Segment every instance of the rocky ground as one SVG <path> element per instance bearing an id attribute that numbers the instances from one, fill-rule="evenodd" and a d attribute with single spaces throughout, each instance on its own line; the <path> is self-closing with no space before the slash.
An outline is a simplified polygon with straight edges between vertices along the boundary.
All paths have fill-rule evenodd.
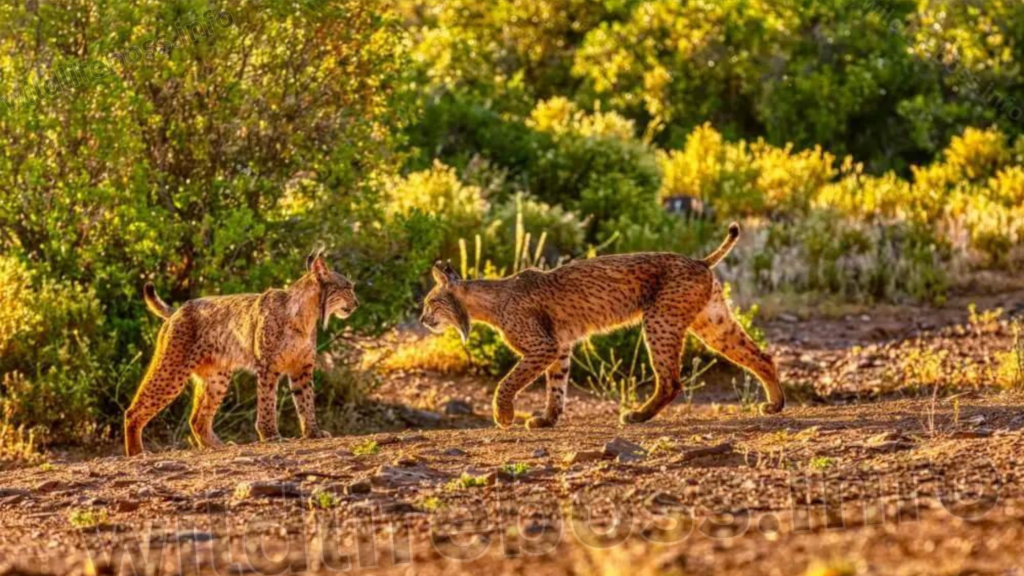
<path id="1" fill-rule="evenodd" d="M 739 405 L 730 390 L 699 390 L 693 403 L 672 406 L 650 424 L 622 428 L 617 423 L 618 405 L 578 391 L 571 395 L 566 418 L 554 431 L 496 430 L 488 422 L 490 381 L 415 374 L 392 378 L 378 394 L 387 403 L 434 407 L 433 429 L 274 444 L 235 446 L 216 452 L 173 449 L 130 460 L 115 456 L 82 461 L 52 459 L 51 464 L 1 473 L 0 482 L 0 574 L 274 574 L 353 571 L 412 574 L 887 574 L 1024 574 L 1024 482 L 1024 395 L 966 383 L 984 381 L 994 353 L 1012 345 L 1007 319 L 1024 300 L 1015 293 L 996 301 L 1008 311 L 1001 321 L 969 324 L 964 306 L 927 313 L 908 308 L 870 316 L 780 315 L 764 326 L 796 399 L 782 415 L 761 417 Z M 951 373 L 951 366 L 970 364 L 957 391 L 936 393 L 900 385 L 900 378 L 928 376 L 919 366 L 929 363 Z M 523 410 L 542 404 L 542 391 L 534 388 L 520 400 Z"/>

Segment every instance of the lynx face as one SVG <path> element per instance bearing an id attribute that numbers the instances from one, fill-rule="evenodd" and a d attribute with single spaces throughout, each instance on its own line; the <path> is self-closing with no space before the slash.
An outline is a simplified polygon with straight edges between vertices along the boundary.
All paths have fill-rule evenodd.
<path id="1" fill-rule="evenodd" d="M 354 283 L 344 276 L 328 268 L 324 259 L 318 256 L 311 255 L 307 260 L 307 271 L 315 276 L 321 290 L 322 316 L 321 321 L 325 323 L 333 315 L 343 319 L 351 315 L 359 305 L 354 290 Z"/>
<path id="2" fill-rule="evenodd" d="M 325 277 L 320 278 L 320 283 L 324 296 L 324 313 L 325 319 L 333 315 L 343 319 L 351 315 L 359 305 L 354 290 L 354 284 L 344 276 L 334 271 L 329 271 Z"/>
<path id="3" fill-rule="evenodd" d="M 461 279 L 455 271 L 449 266 L 442 266 L 439 261 L 434 267 L 432 271 L 436 284 L 425 299 L 423 313 L 420 320 L 428 329 L 435 333 L 442 333 L 448 326 L 455 327 L 464 341 L 468 338 L 470 327 L 470 317 L 464 306 L 453 293 L 453 289 L 457 289 Z"/>

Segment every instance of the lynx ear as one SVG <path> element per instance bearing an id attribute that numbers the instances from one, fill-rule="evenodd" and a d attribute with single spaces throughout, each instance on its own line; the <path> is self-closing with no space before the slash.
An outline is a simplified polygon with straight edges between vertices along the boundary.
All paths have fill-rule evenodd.
<path id="1" fill-rule="evenodd" d="M 329 275 L 330 271 L 323 257 L 318 254 L 309 265 L 309 271 L 315 274 L 320 278 L 325 278 Z"/>
<path id="2" fill-rule="evenodd" d="M 317 246 L 307 257 L 305 263 L 305 268 L 307 272 L 311 272 L 313 267 L 314 262 L 318 259 L 322 259 L 322 255 L 326 249 L 324 245 L 321 241 Z"/>
<path id="3" fill-rule="evenodd" d="M 451 266 L 450 260 L 444 263 L 443 264 L 440 260 L 436 261 L 432 270 L 433 277 L 438 284 L 445 286 L 451 283 L 455 283 L 461 281 L 461 277 Z"/>
<path id="4" fill-rule="evenodd" d="M 431 272 L 434 279 L 437 284 L 441 286 L 447 286 L 449 279 L 440 260 L 438 260 L 432 268 Z"/>
<path id="5" fill-rule="evenodd" d="M 449 281 L 457 281 L 461 280 L 461 276 L 452 268 L 450 259 L 445 262 L 444 273 L 449 279 Z"/>

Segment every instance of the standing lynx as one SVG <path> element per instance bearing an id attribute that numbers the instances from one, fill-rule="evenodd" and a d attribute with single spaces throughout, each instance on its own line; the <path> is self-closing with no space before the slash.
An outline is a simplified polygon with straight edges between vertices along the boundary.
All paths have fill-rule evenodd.
<path id="1" fill-rule="evenodd" d="M 437 283 L 425 300 L 421 321 L 434 332 L 452 325 L 466 338 L 473 320 L 489 324 L 501 332 L 506 343 L 523 357 L 498 386 L 493 401 L 494 419 L 499 427 L 510 427 L 514 418 L 514 398 L 524 388 L 545 372 L 547 377 L 547 399 L 545 412 L 526 421 L 527 428 L 553 427 L 563 411 L 573 344 L 588 336 L 638 322 L 642 323 L 645 340 L 656 375 L 656 390 L 643 406 L 622 415 L 622 423 L 641 423 L 654 417 L 681 392 L 680 357 L 688 329 L 697 335 L 705 344 L 756 375 L 766 391 L 768 403 L 761 408 L 764 413 L 781 412 L 786 400 L 771 356 L 761 351 L 734 319 L 711 268 L 727 255 L 739 237 L 739 225 L 732 223 L 724 244 L 704 259 L 696 260 L 672 253 L 640 253 L 604 256 L 570 263 L 550 271 L 527 270 L 501 280 L 463 280 L 449 266 L 435 265 L 432 272 Z"/>
<path id="2" fill-rule="evenodd" d="M 154 356 L 124 420 L 126 452 L 130 457 L 143 451 L 142 431 L 149 421 L 181 393 L 190 375 L 195 376 L 196 384 L 190 427 L 197 442 L 203 447 L 218 447 L 223 445 L 212 429 L 214 416 L 227 391 L 232 373 L 239 368 L 253 372 L 258 376 L 256 427 L 262 442 L 279 438 L 276 414 L 277 384 L 282 375 L 288 376 L 304 437 L 324 437 L 316 423 L 312 380 L 317 322 L 326 322 L 332 314 L 345 319 L 358 305 L 352 282 L 330 269 L 321 256 L 307 260 L 307 273 L 286 289 L 272 289 L 260 294 L 244 294 L 203 298 L 188 301 L 175 311 L 159 298 L 151 284 L 146 285 L 144 294 L 148 310 L 166 320 L 160 331 Z"/>

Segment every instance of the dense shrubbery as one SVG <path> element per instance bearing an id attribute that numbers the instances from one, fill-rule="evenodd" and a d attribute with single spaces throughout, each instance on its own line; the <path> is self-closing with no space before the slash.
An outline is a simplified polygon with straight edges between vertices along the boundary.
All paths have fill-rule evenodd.
<path id="1" fill-rule="evenodd" d="M 293 280 L 302 273 L 305 253 L 321 242 L 337 265 L 360 282 L 364 309 L 350 324 L 376 331 L 401 318 L 415 304 L 411 288 L 439 251 L 435 217 L 421 213 L 390 216 L 380 201 L 378 175 L 395 172 L 401 160 L 394 147 L 412 108 L 403 78 L 409 64 L 399 20 L 361 1 L 270 6 L 253 2 L 226 4 L 190 1 L 111 3 L 50 2 L 9 4 L 0 7 L 0 93 L 0 242 L 4 256 L 0 292 L 18 330 L 4 333 L 0 401 L 14 423 L 48 427 L 54 440 L 115 428 L 144 368 L 157 320 L 147 316 L 139 296 L 143 281 L 150 278 L 172 303 L 200 295 L 264 289 Z M 100 79 L 60 86 L 79 65 L 108 71 Z"/>
<path id="2" fill-rule="evenodd" d="M 678 0 L 396 1 L 394 7 L 355 1 L 293 4 L 191 0 L 91 3 L 57 1 L 0 6 L 0 250 L 0 398 L 6 425 L 40 427 L 43 439 L 60 440 L 105 433 L 115 426 L 147 360 L 157 321 L 147 316 L 137 293 L 146 278 L 175 303 L 197 295 L 265 289 L 297 278 L 306 251 L 323 242 L 337 265 L 357 280 L 363 307 L 347 324 L 363 332 L 381 332 L 416 308 L 430 262 L 439 257 L 461 261 L 476 274 L 503 274 L 531 264 L 617 251 L 662 250 L 700 255 L 720 241 L 728 219 L 744 219 L 745 239 L 720 270 L 742 301 L 769 290 L 821 293 L 853 300 L 941 300 L 958 273 L 980 267 L 1019 271 L 1024 267 L 1023 7 L 1014 1 L 810 0 L 800 3 Z M 476 363 L 498 368 L 511 359 L 490 333 L 476 329 L 470 347 Z M 53 90 L 60 72 L 88 58 L 105 62 L 109 72 L 96 80 Z M 688 219 L 662 210 L 661 199 L 679 194 L 699 198 L 710 210 Z M 206 21 L 205 32 L 171 46 L 178 22 Z M 629 335 L 599 341 L 598 350 L 630 352 L 636 340 Z"/>

